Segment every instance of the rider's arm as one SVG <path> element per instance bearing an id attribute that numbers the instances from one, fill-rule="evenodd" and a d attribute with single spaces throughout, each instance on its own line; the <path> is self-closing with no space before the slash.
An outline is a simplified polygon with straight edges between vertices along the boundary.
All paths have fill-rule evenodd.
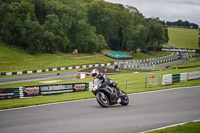
<path id="1" fill-rule="evenodd" d="M 105 81 L 109 86 L 113 87 L 117 87 L 118 83 L 113 81 L 109 78 L 105 76 Z"/>

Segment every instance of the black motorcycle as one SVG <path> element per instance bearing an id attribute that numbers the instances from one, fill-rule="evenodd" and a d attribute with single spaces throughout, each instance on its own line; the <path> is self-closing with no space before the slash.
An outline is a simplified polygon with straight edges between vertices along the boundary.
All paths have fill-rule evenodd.
<path id="1" fill-rule="evenodd" d="M 97 85 L 98 86 L 93 87 L 92 92 L 96 97 L 96 99 L 100 106 L 105 107 L 103 108 L 107 108 L 110 104 L 111 105 L 119 103 L 124 106 L 128 105 L 129 103 L 129 99 L 127 95 L 124 91 L 120 90 L 119 89 L 119 93 L 114 87 L 111 87 L 104 83 L 101 83 Z"/>

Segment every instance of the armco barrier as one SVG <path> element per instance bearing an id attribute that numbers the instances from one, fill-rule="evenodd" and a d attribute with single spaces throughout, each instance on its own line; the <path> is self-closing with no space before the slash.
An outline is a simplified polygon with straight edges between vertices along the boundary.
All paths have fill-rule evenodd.
<path id="1" fill-rule="evenodd" d="M 30 70 L 26 71 L 10 72 L 6 72 L 0 73 L 0 76 L 17 75 L 24 74 L 38 73 L 52 71 L 56 71 L 65 70 L 74 69 L 85 68 L 92 67 L 105 66 L 116 65 L 119 63 L 117 62 L 109 62 L 111 63 L 97 64 L 86 65 L 76 66 L 62 67 L 54 68 L 50 68 L 39 70 Z M 157 64 L 169 61 L 175 60 L 179 59 L 176 57 L 172 57 L 171 56 L 173 56 L 173 52 L 172 54 L 161 57 L 154 58 L 148 59 L 139 60 L 133 61 L 129 61 L 135 65 L 129 65 L 125 67 L 128 68 L 130 67 L 135 68 L 140 67 L 140 63 L 143 62 L 148 62 L 150 63 L 143 65 L 145 66 L 154 65 L 152 64 Z M 167 60 L 163 59 L 166 58 L 170 56 L 171 58 Z M 187 58 L 189 57 L 193 57 L 191 56 L 187 56 Z M 162 59 L 162 61 L 159 61 L 159 59 Z M 127 62 L 129 62 L 128 60 Z"/>
<path id="2" fill-rule="evenodd" d="M 21 98 L 28 97 L 37 96 L 46 95 L 50 95 L 66 93 L 70 93 L 82 91 L 88 91 L 92 84 L 90 86 L 89 83 L 70 83 L 68 84 L 57 84 L 51 85 L 31 86 L 27 86 L 16 88 L 10 88 L 0 89 L 0 100 L 9 99 Z"/>
<path id="3" fill-rule="evenodd" d="M 172 74 L 172 83 L 175 83 L 180 82 L 180 74 Z"/>
<path id="4" fill-rule="evenodd" d="M 172 84 L 172 74 L 167 74 L 163 75 L 163 85 L 168 85 Z"/>
<path id="5" fill-rule="evenodd" d="M 200 78 L 200 71 L 195 71 L 197 72 L 192 72 L 188 73 L 188 80 L 191 80 Z"/>
<path id="6" fill-rule="evenodd" d="M 188 73 L 181 73 L 180 76 L 180 82 L 186 82 L 188 80 L 187 76 L 188 78 Z"/>
<path id="7" fill-rule="evenodd" d="M 162 81 L 163 85 L 168 85 L 179 82 L 183 82 L 195 79 L 199 79 L 200 77 L 200 71 L 196 71 L 196 72 L 183 73 L 179 74 L 167 74 L 163 75 L 163 83 Z"/>
<path id="8" fill-rule="evenodd" d="M 16 75 L 25 74 L 39 73 L 43 72 L 54 71 L 66 70 L 75 69 L 93 67 L 104 66 L 108 66 L 113 65 L 118 63 L 116 62 L 110 62 L 112 63 L 99 64 L 87 65 L 75 66 L 63 67 L 53 68 L 49 68 L 41 70 L 30 70 L 26 71 L 12 72 L 6 72 L 0 73 L 0 76 Z"/>

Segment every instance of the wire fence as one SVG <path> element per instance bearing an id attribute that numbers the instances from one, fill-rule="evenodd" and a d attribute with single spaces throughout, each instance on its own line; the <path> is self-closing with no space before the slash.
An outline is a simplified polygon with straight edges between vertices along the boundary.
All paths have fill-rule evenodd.
<path id="1" fill-rule="evenodd" d="M 161 79 L 162 81 L 162 79 L 161 75 L 157 74 L 147 74 L 145 80 L 145 88 L 150 87 L 156 86 L 160 86 L 162 83 Z"/>
<path id="2" fill-rule="evenodd" d="M 125 81 L 125 88 L 126 90 L 129 86 L 134 87 L 139 87 L 143 88 L 146 87 L 144 88 L 159 86 L 162 84 L 162 79 L 161 75 L 157 74 L 147 74 L 146 77 L 142 78 L 138 78 L 130 79 L 126 78 Z"/>
<path id="3" fill-rule="evenodd" d="M 142 87 L 143 86 L 144 88 L 145 82 L 145 78 L 131 79 L 126 78 L 125 81 L 125 89 L 129 88 L 128 87 L 128 86 L 132 86 L 135 85 L 133 86 L 137 85 L 138 87 L 138 85 Z"/>

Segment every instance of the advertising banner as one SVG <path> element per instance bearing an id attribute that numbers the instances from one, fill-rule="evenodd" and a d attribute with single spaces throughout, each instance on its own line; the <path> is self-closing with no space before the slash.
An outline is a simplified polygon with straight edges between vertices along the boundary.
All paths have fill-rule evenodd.
<path id="1" fill-rule="evenodd" d="M 50 85 L 32 86 L 27 86 L 16 88 L 10 88 L 0 89 L 0 100 L 9 99 L 19 98 L 35 96 L 46 95 L 60 94 L 65 93 L 70 93 L 82 91 L 88 91 L 89 89 L 89 83 L 71 83 L 67 84 L 60 84 Z"/>
<path id="2" fill-rule="evenodd" d="M 14 89 L 15 88 L 6 88 L 4 89 L 0 89 L 0 100 L 9 99 L 14 99 L 15 98 Z"/>
<path id="3" fill-rule="evenodd" d="M 149 47 L 148 50 L 155 51 L 163 51 L 176 52 L 181 52 L 194 53 L 200 53 L 200 50 L 198 49 L 191 49 L 177 48 L 159 48 Z"/>
<path id="4" fill-rule="evenodd" d="M 57 85 L 52 85 L 44 86 L 40 86 L 40 94 L 43 95 L 48 95 L 57 94 L 66 93 L 73 92 L 73 84 L 59 84 Z"/>
<path id="5" fill-rule="evenodd" d="M 75 92 L 80 91 L 86 91 L 86 84 L 74 84 L 74 91 L 77 91 Z"/>
<path id="6" fill-rule="evenodd" d="M 40 95 L 40 91 L 39 87 L 34 86 L 32 87 L 23 87 L 23 89 L 24 97 L 31 96 L 39 96 Z"/>
<path id="7" fill-rule="evenodd" d="M 162 48 L 162 51 L 166 51 L 175 52 L 186 52 L 193 53 L 197 53 L 198 50 L 192 49 L 185 49 L 171 48 Z"/>
<path id="8" fill-rule="evenodd" d="M 23 87 L 22 86 L 23 90 L 24 97 L 36 96 L 45 95 L 51 95 L 56 94 L 69 93 L 81 91 L 85 91 L 88 90 L 89 85 L 87 84 L 89 83 L 71 83 L 67 84 L 59 84 L 49 85 L 33 86 L 27 86 Z"/>

